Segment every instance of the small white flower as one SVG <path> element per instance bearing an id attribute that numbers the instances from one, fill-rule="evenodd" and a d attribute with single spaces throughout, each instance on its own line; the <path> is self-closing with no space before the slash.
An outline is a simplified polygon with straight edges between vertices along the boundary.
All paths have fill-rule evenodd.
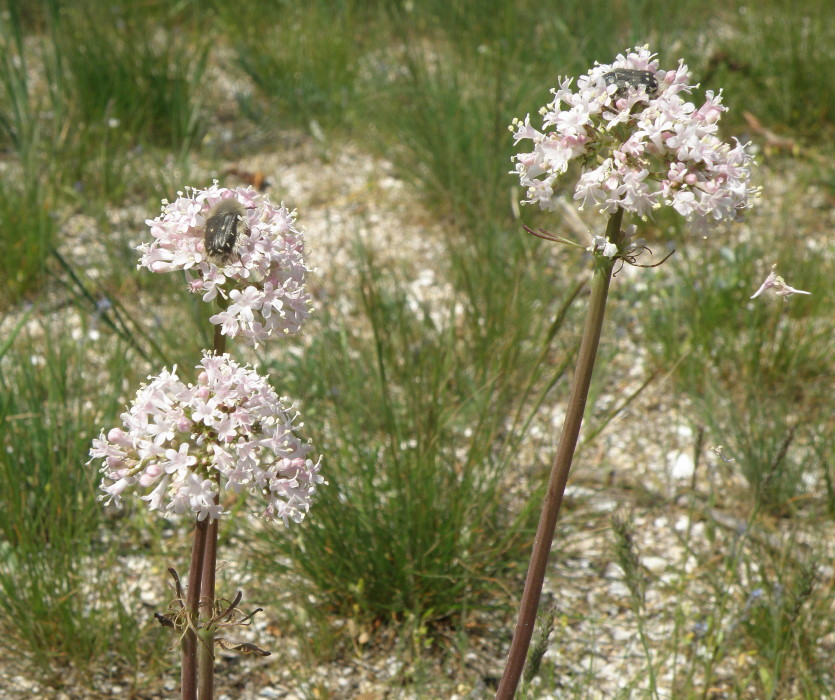
<path id="1" fill-rule="evenodd" d="M 592 245 L 588 248 L 589 252 L 596 253 L 611 259 L 618 254 L 618 247 L 606 237 L 597 235 L 593 237 Z"/>
<path id="2" fill-rule="evenodd" d="M 787 298 L 793 294 L 811 295 L 811 292 L 796 289 L 787 284 L 781 276 L 777 275 L 776 271 L 777 265 L 774 264 L 770 273 L 760 287 L 749 299 L 758 298 L 765 290 L 770 290 L 775 294 Z"/>

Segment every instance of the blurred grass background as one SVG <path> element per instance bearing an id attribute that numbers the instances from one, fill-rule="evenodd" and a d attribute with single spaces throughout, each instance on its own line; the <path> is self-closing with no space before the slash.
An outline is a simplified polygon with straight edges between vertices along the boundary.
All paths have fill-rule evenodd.
<path id="1" fill-rule="evenodd" d="M 705 241 L 688 241 L 678 221 L 663 213 L 641 229 L 653 246 L 676 241 L 677 255 L 636 284 L 616 280 L 595 392 L 617 381 L 619 345 L 627 336 L 643 349 L 645 378 L 667 375 L 696 432 L 724 445 L 729 474 L 746 486 L 727 491 L 717 483 L 691 494 L 690 507 L 720 506 L 745 523 L 789 533 L 776 553 L 742 532 L 731 537 L 711 528 L 720 562 L 697 603 L 706 616 L 698 653 L 687 625 L 691 576 L 683 569 L 673 586 L 677 635 L 644 663 L 672 673 L 675 697 L 707 697 L 720 667 L 743 652 L 756 661 L 727 691 L 730 697 L 831 697 L 832 572 L 819 557 L 834 510 L 833 461 L 832 185 L 835 18 L 827 0 L 707 3 L 497 0 L 214 2 L 5 0 L 0 17 L 0 301 L 6 322 L 0 344 L 0 482 L 0 637 L 7 663 L 55 689 L 78 683 L 97 690 L 114 667 L 138 689 L 172 664 L 161 631 L 134 617 L 117 557 L 131 551 L 163 568 L 184 556 L 188 533 L 149 519 L 138 505 L 115 520 L 96 503 L 95 470 L 85 466 L 90 439 L 115 421 L 141 381 L 166 363 L 192 367 L 209 340 L 205 310 L 174 281 L 136 272 L 136 257 L 114 229 L 113 209 L 136 206 L 153 219 L 162 197 L 171 198 L 198 173 L 217 172 L 294 140 L 317 142 L 326 160 L 332 144 L 349 142 L 386 161 L 444 234 L 436 273 L 455 290 L 446 308 L 412 302 L 407 271 L 382 264 L 372 246 L 357 244 L 350 254 L 359 273 L 356 287 L 321 280 L 325 302 L 292 353 L 265 348 L 260 364 L 280 379 L 279 392 L 301 399 L 307 430 L 324 457 L 329 485 L 303 526 L 288 531 L 228 525 L 225 536 L 245 539 L 248 571 L 269 590 L 276 580 L 300 601 L 317 601 L 294 625 L 321 631 L 308 651 L 310 664 L 341 654 L 351 643 L 330 624 L 336 617 L 370 629 L 395 626 L 416 693 L 435 653 L 464 656 L 474 614 L 496 615 L 508 640 L 514 596 L 524 569 L 536 513 L 520 496 L 541 487 L 551 454 L 537 454 L 518 464 L 539 409 L 564 397 L 582 310 L 582 278 L 572 255 L 552 255 L 546 244 L 522 235 L 511 203 L 521 197 L 510 171 L 510 121 L 545 104 L 558 75 L 576 75 L 636 44 L 649 43 L 667 68 L 681 55 L 703 89 L 725 89 L 724 136 L 755 141 L 767 194 L 772 177 L 781 196 L 744 234 L 732 228 Z M 83 215 L 108 261 L 95 275 L 73 257 L 67 221 Z M 747 301 L 775 260 L 791 285 L 815 292 L 782 305 Z M 594 439 L 615 414 L 591 409 L 585 430 Z M 527 208 L 525 223 L 555 230 L 562 221 Z M 539 688 L 556 687 L 554 662 L 540 668 Z M 594 679 L 579 674 L 568 695 L 582 698 Z M 802 534 L 811 552 L 800 561 L 787 555 Z"/>

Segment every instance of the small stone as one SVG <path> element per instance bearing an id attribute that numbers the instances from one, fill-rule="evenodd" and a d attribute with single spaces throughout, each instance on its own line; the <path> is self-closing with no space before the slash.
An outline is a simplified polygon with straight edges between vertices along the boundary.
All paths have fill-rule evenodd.
<path id="1" fill-rule="evenodd" d="M 668 564 L 667 559 L 655 556 L 646 556 L 641 558 L 641 562 L 645 568 L 649 570 L 652 573 L 657 575 L 666 570 Z"/>

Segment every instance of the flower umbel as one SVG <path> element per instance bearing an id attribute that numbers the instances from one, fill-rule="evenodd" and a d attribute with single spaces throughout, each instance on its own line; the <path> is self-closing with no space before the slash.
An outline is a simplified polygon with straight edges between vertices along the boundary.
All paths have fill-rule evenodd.
<path id="1" fill-rule="evenodd" d="M 218 297 L 228 306 L 210 319 L 213 324 L 220 325 L 223 334 L 232 337 L 243 336 L 256 345 L 276 334 L 296 333 L 309 314 L 310 296 L 303 287 L 308 269 L 304 259 L 303 235 L 295 226 L 296 214 L 282 205 L 275 207 L 267 197 L 247 188 L 228 189 L 219 187 L 216 181 L 208 190 L 189 189 L 173 203 L 164 202 L 161 215 L 147 223 L 155 240 L 137 247 L 142 254 L 139 265 L 153 272 L 187 271 L 190 292 L 201 294 L 204 301 L 211 301 Z"/>
<path id="2" fill-rule="evenodd" d="M 580 161 L 582 171 L 573 197 L 583 206 L 590 205 L 609 215 L 620 208 L 644 217 L 654 209 L 668 204 L 701 232 L 723 220 L 736 219 L 750 207 L 749 198 L 759 194 L 750 184 L 750 167 L 754 161 L 738 141 L 733 145 L 722 142 L 716 135 L 723 110 L 721 93 L 706 92 L 706 102 L 699 108 L 683 99 L 694 88 L 688 68 L 681 60 L 676 70 L 662 71 L 648 47 L 639 47 L 618 56 L 612 64 L 598 64 L 578 79 L 576 92 L 571 89 L 573 79 L 561 77 L 552 102 L 539 111 L 543 116 L 543 132 L 531 126 L 529 114 L 523 122 L 516 118 L 510 128 L 517 143 L 530 138 L 534 150 L 513 156 L 521 184 L 528 191 L 524 203 L 538 203 L 543 210 L 556 209 L 555 181 L 567 171 L 571 161 Z"/>
<path id="3" fill-rule="evenodd" d="M 237 365 L 228 355 L 217 356 L 204 352 L 196 385 L 184 383 L 177 375 L 177 368 L 164 370 L 139 390 L 131 406 L 121 417 L 124 428 L 114 428 L 93 441 L 90 457 L 103 460 L 103 499 L 120 505 L 123 492 L 131 489 L 142 492 L 151 509 L 170 514 L 196 513 L 198 520 L 218 519 L 228 514 L 214 501 L 220 490 L 247 491 L 265 498 L 264 518 L 302 521 L 318 484 L 324 483 L 319 462 L 306 458 L 312 447 L 296 436 L 294 422 L 297 416 L 284 404 L 266 380 L 251 369 Z"/>

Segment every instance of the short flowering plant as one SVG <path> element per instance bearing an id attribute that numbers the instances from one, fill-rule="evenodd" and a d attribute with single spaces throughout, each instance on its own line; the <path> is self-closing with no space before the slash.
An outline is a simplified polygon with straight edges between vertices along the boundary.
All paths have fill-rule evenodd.
<path id="1" fill-rule="evenodd" d="M 536 203 L 544 210 L 554 210 L 557 205 L 556 181 L 568 171 L 570 162 L 579 162 L 582 170 L 574 191 L 574 199 L 609 215 L 620 209 L 645 217 L 660 206 L 670 206 L 701 232 L 723 220 L 736 219 L 750 207 L 750 198 L 758 192 L 750 184 L 751 156 L 739 141 L 727 145 L 717 136 L 718 124 L 723 111 L 722 94 L 707 90 L 705 102 L 699 107 L 687 100 L 694 87 L 689 69 L 681 60 L 675 70 L 660 70 L 658 61 L 646 46 L 619 54 L 612 64 L 597 64 L 577 80 L 576 89 L 572 89 L 573 78 L 560 78 L 552 101 L 540 110 L 543 117 L 542 131 L 532 127 L 529 114 L 523 121 L 516 119 L 511 127 L 516 144 L 528 140 L 532 142 L 532 150 L 514 155 L 515 171 L 526 191 L 525 203 Z"/>
<path id="2" fill-rule="evenodd" d="M 296 214 L 283 205 L 275 206 L 267 196 L 248 188 L 227 189 L 215 183 L 206 190 L 189 188 L 173 203 L 163 202 L 162 214 L 147 223 L 154 240 L 137 247 L 141 254 L 139 266 L 158 273 L 183 270 L 187 274 L 189 291 L 202 295 L 203 301 L 220 301 L 221 310 L 210 319 L 227 337 L 242 337 L 256 346 L 270 338 L 297 332 L 309 314 L 310 297 L 304 286 L 308 268 L 305 261 L 303 234 L 296 226 Z M 228 237 L 223 255 L 210 249 L 207 228 L 215 218 L 226 216 Z"/>
<path id="3" fill-rule="evenodd" d="M 169 568 L 176 596 L 167 613 L 154 615 L 162 626 L 175 629 L 181 649 L 181 700 L 212 700 L 214 693 L 214 647 L 267 657 L 270 653 L 250 643 L 232 643 L 216 634 L 221 627 L 246 625 L 260 608 L 245 616 L 237 610 L 241 592 L 227 606 L 215 596 L 219 520 L 229 515 L 224 494 L 246 492 L 264 499 L 260 513 L 266 520 L 303 521 L 318 485 L 324 483 L 318 462 L 308 458 L 312 447 L 296 436 L 297 415 L 254 370 L 237 364 L 225 351 L 227 337 L 241 337 L 253 345 L 298 331 L 309 314 L 310 296 L 304 287 L 307 271 L 302 234 L 295 226 L 295 213 L 248 188 L 222 189 L 216 182 L 206 190 L 187 188 L 173 204 L 163 200 L 162 214 L 147 222 L 154 240 L 139 246 L 141 266 L 153 272 L 185 271 L 190 292 L 200 294 L 205 302 L 217 302 L 218 312 L 209 318 L 215 326 L 213 352 L 204 352 L 195 384 L 183 381 L 175 368 L 163 371 L 140 388 L 131 406 L 121 415 L 122 425 L 92 441 L 91 462 L 101 460 L 103 500 L 120 506 L 123 494 L 133 491 L 164 516 L 188 515 L 196 519 L 187 587 L 183 589 L 177 570 Z"/>
<path id="4" fill-rule="evenodd" d="M 319 463 L 307 458 L 312 447 L 295 436 L 294 415 L 265 380 L 253 370 L 239 365 L 227 354 L 219 356 L 206 353 L 197 369 L 199 373 L 195 385 L 180 380 L 175 366 L 171 372 L 164 370 L 139 390 L 132 404 L 121 417 L 123 425 L 94 440 L 91 456 L 102 461 L 104 500 L 118 504 L 126 490 L 139 492 L 150 508 L 171 516 L 185 514 L 215 520 L 227 515 L 217 497 L 221 491 L 250 492 L 263 498 L 266 504 L 261 514 L 267 519 L 301 522 L 320 483 Z"/>

